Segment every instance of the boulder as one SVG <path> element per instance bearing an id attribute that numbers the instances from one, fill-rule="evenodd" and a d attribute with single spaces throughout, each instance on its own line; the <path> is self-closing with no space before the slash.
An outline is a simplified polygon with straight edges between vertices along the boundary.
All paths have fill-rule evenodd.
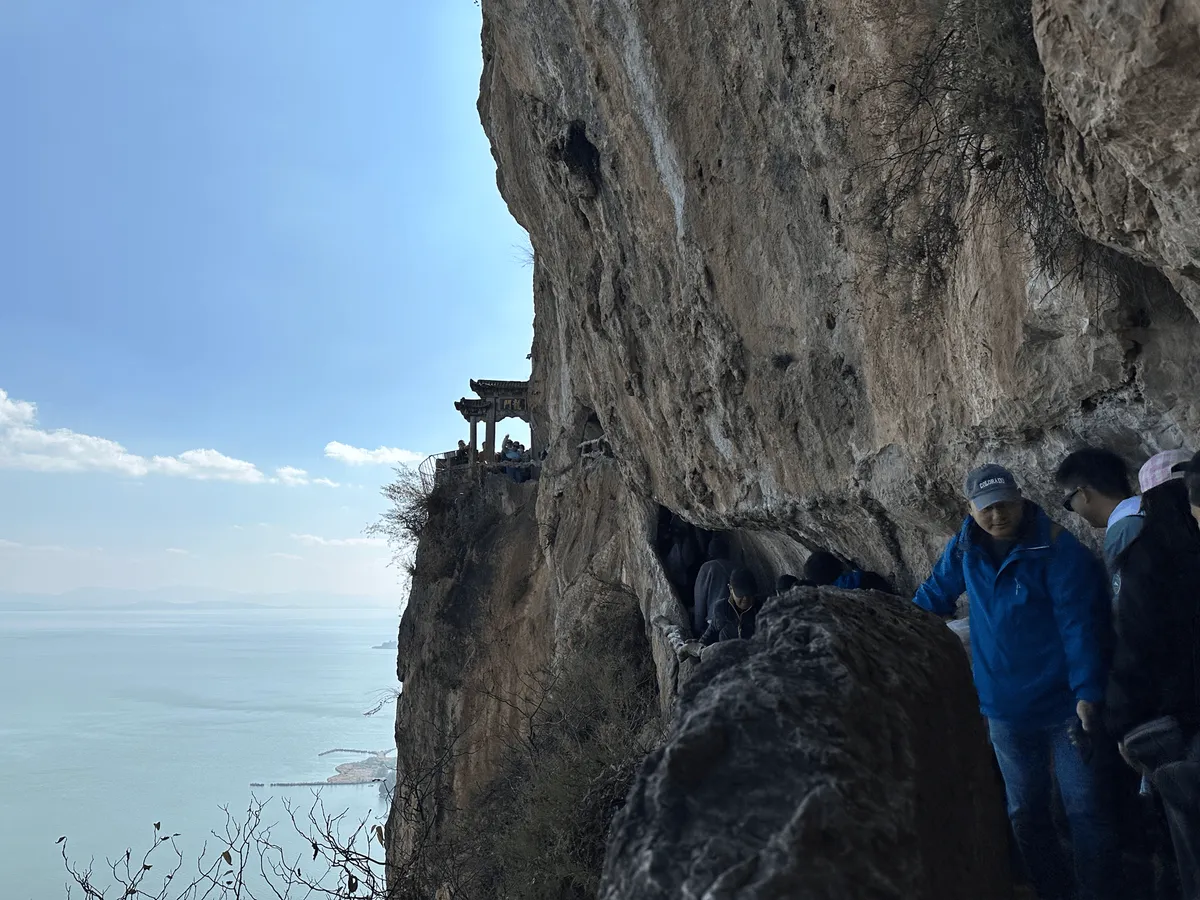
<path id="1" fill-rule="evenodd" d="M 769 601 L 759 617 L 760 632 L 753 640 L 724 643 L 707 652 L 698 672 L 682 690 L 678 718 L 666 742 L 647 759 L 611 832 L 601 895 L 605 900 L 671 898 L 814 898 L 901 897 L 907 900 L 985 900 L 1012 895 L 1002 795 L 966 660 L 956 636 L 939 620 L 903 600 L 878 593 L 798 589 Z"/>

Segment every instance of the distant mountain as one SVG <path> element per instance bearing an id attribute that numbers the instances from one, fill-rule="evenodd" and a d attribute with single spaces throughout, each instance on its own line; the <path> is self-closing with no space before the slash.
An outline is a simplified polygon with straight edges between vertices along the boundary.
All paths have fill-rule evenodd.
<path id="1" fill-rule="evenodd" d="M 399 608 L 402 597 L 391 598 L 328 594 L 317 592 L 299 592 L 264 594 L 246 593 L 182 586 L 150 590 L 133 590 L 102 588 L 83 588 L 57 594 L 12 593 L 0 592 L 0 609 L 15 610 L 101 610 L 171 608 L 212 609 L 256 608 L 317 608 L 374 609 Z"/>

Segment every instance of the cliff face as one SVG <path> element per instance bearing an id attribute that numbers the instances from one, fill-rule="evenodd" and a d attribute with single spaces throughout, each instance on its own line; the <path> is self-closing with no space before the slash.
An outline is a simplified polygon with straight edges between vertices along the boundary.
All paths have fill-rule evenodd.
<path id="1" fill-rule="evenodd" d="M 419 567 L 399 643 L 405 692 L 398 709 L 399 761 L 416 765 L 444 733 L 471 725 L 484 751 L 448 766 L 440 808 L 460 807 L 493 774 L 512 710 L 482 687 L 519 688 L 519 672 L 557 658 L 604 604 L 636 605 L 646 626 L 665 718 L 691 673 L 677 666 L 665 626 L 687 622 L 653 549 L 661 506 L 734 537 L 740 556 L 764 577 L 797 568 L 809 548 L 826 547 L 890 577 L 903 592 L 918 583 L 963 515 L 962 474 L 985 459 L 1011 465 L 1030 494 L 1058 514 L 1052 469 L 1078 442 L 1103 442 L 1136 460 L 1160 449 L 1195 445 L 1200 425 L 1196 346 L 1200 346 L 1200 86 L 1197 0 L 1167 4 L 1039 0 L 997 32 L 1025 62 L 1010 117 L 1030 139 L 1010 145 L 965 125 L 949 155 L 923 161 L 905 194 L 895 166 L 915 158 L 903 125 L 919 120 L 893 90 L 962 9 L 1000 10 L 986 1 L 802 0 L 485 0 L 480 115 L 492 143 L 501 191 L 535 247 L 532 413 L 547 458 L 537 487 L 484 481 L 496 528 L 454 544 L 430 535 L 421 546 L 452 555 L 450 567 Z M 879 628 L 898 642 L 892 668 L 916 678 L 966 679 L 952 636 L 897 620 L 863 622 L 831 604 L 794 612 L 807 641 L 820 632 L 837 646 L 820 663 L 782 620 L 771 648 L 733 650 L 685 691 L 673 741 L 688 741 L 721 690 L 753 689 L 770 652 L 811 663 L 801 689 L 832 682 L 863 699 L 891 684 L 853 628 Z M 668 894 L 691 876 L 677 866 L 697 849 L 656 817 L 675 791 L 668 747 L 640 776 L 641 820 L 628 810 L 609 850 L 609 896 L 642 896 L 645 874 L 629 862 L 652 843 L 681 840 L 661 887 Z M 988 754 L 968 701 L 927 721 L 900 708 L 880 710 L 897 742 L 890 778 L 901 793 L 923 784 L 931 730 L 958 733 L 964 777 L 978 780 Z M 832 711 L 796 726 L 805 741 L 852 740 L 860 767 L 886 754 Z M 916 847 L 939 839 L 927 816 L 903 805 L 868 813 Z M 936 815 L 983 834 L 992 812 L 946 793 Z M 1048 259 L 1041 250 L 1058 221 L 1075 222 L 1088 252 Z M 921 867 L 879 876 L 920 896 L 956 896 Z M 815 802 L 796 822 L 769 835 L 807 839 L 809 825 L 844 813 Z M 603 431 L 614 458 L 581 459 L 578 443 Z M 993 860 L 956 871 L 977 895 Z M 1030 188 L 1014 195 L 993 190 L 997 171 Z M 393 814 L 391 858 L 399 858 L 405 831 Z M 822 792 L 800 778 L 786 802 Z M 437 623 L 471 610 L 457 630 Z M 772 873 L 801 878 L 785 859 Z"/>
<path id="2" fill-rule="evenodd" d="M 630 488 L 711 527 L 763 527 L 839 551 L 912 585 L 961 513 L 959 486 L 963 472 L 984 457 L 1011 464 L 1037 498 L 1053 498 L 1048 474 L 1067 446 L 1086 438 L 1102 440 L 1135 455 L 1184 444 L 1200 423 L 1194 394 L 1196 318 L 1158 270 L 1134 270 L 1117 279 L 1044 272 L 1033 263 L 1022 239 L 1005 239 L 1005 209 L 976 218 L 951 269 L 936 284 L 889 268 L 868 205 L 889 146 L 878 137 L 896 113 L 872 90 L 916 50 L 918 35 L 939 12 L 922 4 L 759 1 L 743 4 L 677 0 L 648 4 L 570 0 L 485 1 L 484 70 L 480 110 L 498 162 L 500 188 L 536 248 L 534 358 L 537 402 L 555 450 L 570 448 L 581 409 L 598 413 Z M 1156 266 L 1187 288 L 1195 249 L 1196 109 L 1194 3 L 1171 7 L 1164 22 L 1147 9 L 1128 15 L 1094 5 L 1077 21 L 1068 3 L 1038 3 L 1038 33 L 1047 56 L 1045 102 L 1052 118 L 1051 166 L 1093 236 Z M 1114 69 L 1106 55 L 1137 45 L 1138 59 Z M 1093 25 L 1098 19 L 1121 32 L 1112 50 Z"/>
<path id="3" fill-rule="evenodd" d="M 1200 2 L 1108 4 L 1089 0 L 1040 0 L 1035 6 L 1038 42 L 1048 75 L 1047 100 L 1055 137 L 1056 175 L 1069 192 L 1083 224 L 1090 234 L 1165 272 L 1196 313 L 1200 313 L 1200 62 Z"/>
<path id="4" fill-rule="evenodd" d="M 399 629 L 397 677 L 405 686 L 397 702 L 398 802 L 392 809 L 393 858 L 405 860 L 426 837 L 412 833 L 427 822 L 440 826 L 452 811 L 464 807 L 472 794 L 494 774 L 504 748 L 500 738 L 519 726 L 519 711 L 493 698 L 513 696 L 525 675 L 544 666 L 553 647 L 543 636 L 553 630 L 552 594 L 538 576 L 541 560 L 536 539 L 536 485 L 518 485 L 506 477 L 479 483 L 464 481 L 445 488 L 418 550 L 409 603 Z M 479 741 L 476 734 L 489 734 L 493 740 Z"/>

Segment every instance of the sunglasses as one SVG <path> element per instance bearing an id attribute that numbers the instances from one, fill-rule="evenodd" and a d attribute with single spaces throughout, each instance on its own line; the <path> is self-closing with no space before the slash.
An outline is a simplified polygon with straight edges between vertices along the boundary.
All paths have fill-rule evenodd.
<path id="1" fill-rule="evenodd" d="M 1064 498 L 1062 504 L 1065 510 L 1073 512 L 1073 501 L 1075 497 L 1084 487 L 1080 486 L 1068 493 Z"/>

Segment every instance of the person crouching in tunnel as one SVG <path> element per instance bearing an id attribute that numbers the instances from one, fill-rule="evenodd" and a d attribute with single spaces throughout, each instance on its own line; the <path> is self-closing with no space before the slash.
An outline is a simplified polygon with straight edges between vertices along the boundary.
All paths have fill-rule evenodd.
<path id="1" fill-rule="evenodd" d="M 1023 496 L 1011 471 L 990 463 L 970 472 L 964 485 L 971 512 L 915 596 L 914 603 L 940 616 L 953 615 L 957 598 L 965 591 L 970 601 L 970 640 L 974 680 L 1006 790 L 1008 811 L 1016 845 L 1033 886 L 1042 900 L 1105 900 L 1123 897 L 1116 831 L 1100 769 L 1090 766 L 1076 737 L 1079 726 L 1096 728 L 1107 679 L 1106 658 L 1111 622 L 1107 583 L 1101 563 L 1072 535 L 1051 522 L 1043 510 Z M 1054 826 L 1051 765 L 1056 776 L 1070 827 L 1074 878 Z"/>
<path id="2" fill-rule="evenodd" d="M 680 646 L 676 654 L 681 661 L 690 656 L 700 660 L 705 649 L 715 643 L 731 640 L 751 638 L 755 633 L 757 615 L 761 606 L 755 577 L 748 569 L 738 568 L 733 571 L 728 582 L 728 595 L 716 602 L 706 629 L 699 640 L 690 641 Z"/>
<path id="3" fill-rule="evenodd" d="M 812 582 L 807 580 L 802 580 L 790 573 L 785 573 L 778 576 L 776 582 L 775 595 L 779 596 L 797 587 L 806 586 L 814 586 Z"/>
<path id="4" fill-rule="evenodd" d="M 717 602 L 708 626 L 700 640 L 701 645 L 706 646 L 726 640 L 752 637 L 755 631 L 757 614 L 761 605 L 758 596 L 757 583 L 752 573 L 747 568 L 738 568 L 731 574 L 728 585 L 728 597 Z"/>

